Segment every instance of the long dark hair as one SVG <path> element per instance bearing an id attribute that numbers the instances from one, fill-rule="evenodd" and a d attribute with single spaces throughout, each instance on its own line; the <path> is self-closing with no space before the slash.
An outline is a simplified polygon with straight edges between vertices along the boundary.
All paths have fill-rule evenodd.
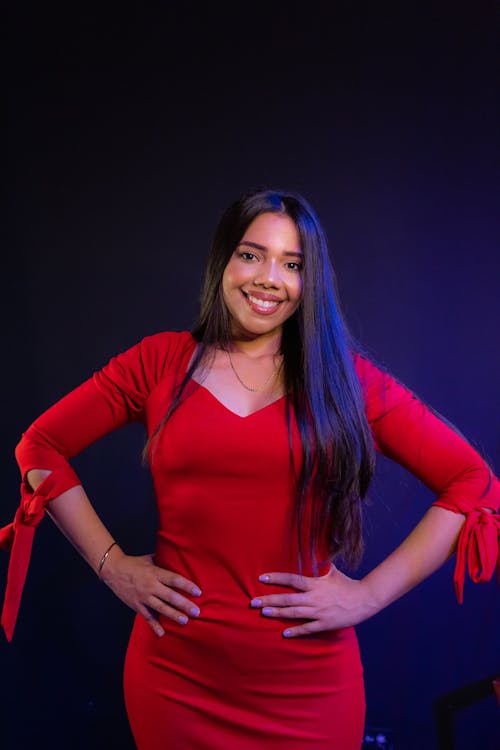
<path id="1" fill-rule="evenodd" d="M 166 415 L 149 441 L 153 438 L 179 404 L 185 387 L 198 366 L 213 346 L 226 348 L 231 341 L 230 318 L 222 296 L 222 277 L 226 265 L 251 222 L 262 213 L 279 213 L 289 216 L 297 227 L 305 260 L 302 299 L 298 309 L 284 324 L 282 341 L 292 476 L 294 472 L 290 425 L 291 407 L 294 410 L 302 447 L 302 464 L 296 484 L 296 521 L 301 559 L 306 551 L 317 571 L 317 549 L 326 547 L 330 560 L 340 556 L 350 564 L 357 563 L 363 550 L 361 501 L 365 496 L 375 468 L 375 453 L 360 386 L 351 356 L 357 347 L 346 326 L 340 309 L 334 272 L 330 261 L 325 234 L 313 209 L 303 197 L 296 193 L 281 190 L 259 189 L 243 195 L 226 210 L 217 226 L 208 260 L 199 315 L 191 333 L 199 343 L 196 353 Z M 303 532 L 308 497 L 312 499 L 307 541 Z"/>

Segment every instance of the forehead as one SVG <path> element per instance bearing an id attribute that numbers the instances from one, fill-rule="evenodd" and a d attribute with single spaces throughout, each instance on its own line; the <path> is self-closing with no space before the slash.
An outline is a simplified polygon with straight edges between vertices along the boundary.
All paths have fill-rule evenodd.
<path id="1" fill-rule="evenodd" d="M 243 235 L 242 240 L 249 239 L 271 249 L 300 250 L 300 237 L 297 227 L 291 218 L 287 214 L 269 213 L 263 213 L 258 216 L 252 221 Z"/>

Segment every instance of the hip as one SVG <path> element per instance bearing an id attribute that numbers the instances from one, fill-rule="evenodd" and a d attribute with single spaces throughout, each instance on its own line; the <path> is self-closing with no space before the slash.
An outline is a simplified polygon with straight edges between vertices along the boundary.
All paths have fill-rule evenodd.
<path id="1" fill-rule="evenodd" d="M 264 690 L 271 694 L 301 695 L 336 690 L 360 680 L 363 673 L 357 637 L 353 627 L 289 639 L 283 637 L 284 621 L 271 621 L 252 611 L 246 623 L 216 620 L 192 619 L 183 627 L 162 618 L 165 635 L 159 639 L 140 616 L 136 617 L 128 648 L 128 658 L 162 671 L 181 681 L 186 680 L 216 692 L 230 691 L 235 684 L 241 689 L 243 681 L 249 690 Z"/>

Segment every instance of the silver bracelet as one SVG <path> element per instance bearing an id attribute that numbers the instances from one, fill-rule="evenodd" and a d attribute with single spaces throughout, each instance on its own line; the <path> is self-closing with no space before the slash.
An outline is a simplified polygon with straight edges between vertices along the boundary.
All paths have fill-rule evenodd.
<path id="1" fill-rule="evenodd" d="M 100 562 L 97 573 L 99 577 L 100 579 L 101 577 L 101 572 L 102 568 L 108 557 L 111 550 L 114 546 L 118 544 L 115 540 L 109 547 L 104 554 Z"/>

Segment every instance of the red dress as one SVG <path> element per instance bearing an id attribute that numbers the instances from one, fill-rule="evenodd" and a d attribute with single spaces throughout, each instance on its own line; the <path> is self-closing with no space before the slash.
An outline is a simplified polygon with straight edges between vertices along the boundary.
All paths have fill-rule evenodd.
<path id="1" fill-rule="evenodd" d="M 283 638 L 282 633 L 291 620 L 268 619 L 249 606 L 251 599 L 271 592 L 257 577 L 265 571 L 297 571 L 297 549 L 291 518 L 293 499 L 284 397 L 244 418 L 223 406 L 207 389 L 191 381 L 183 400 L 155 442 L 150 461 L 158 507 L 157 564 L 186 576 L 200 586 L 203 595 L 196 599 L 202 614 L 184 627 L 162 617 L 166 635 L 159 639 L 137 615 L 126 656 L 124 680 L 128 715 L 139 750 L 360 750 L 364 720 L 363 674 L 354 627 L 292 639 Z M 78 482 L 66 460 L 106 433 L 131 421 L 143 421 L 150 435 L 164 415 L 176 384 L 185 372 L 196 343 L 189 333 L 166 333 L 149 337 L 117 358 L 42 415 L 27 431 L 17 451 L 23 475 L 31 468 L 53 468 L 53 472 L 34 494 L 23 483 L 23 500 L 14 525 L 3 530 L 5 546 L 15 541 L 3 622 L 11 638 L 33 531 L 43 513 L 43 504 Z M 477 581 L 491 576 L 496 558 L 499 517 L 480 511 L 480 506 L 498 508 L 500 485 L 478 454 L 406 389 L 361 356 L 354 359 L 365 396 L 367 413 L 377 448 L 409 469 L 438 494 L 437 504 L 468 515 L 460 540 L 456 579 L 460 596 L 467 553 L 471 573 Z M 300 464 L 300 443 L 296 426 L 292 424 L 294 450 Z"/>

